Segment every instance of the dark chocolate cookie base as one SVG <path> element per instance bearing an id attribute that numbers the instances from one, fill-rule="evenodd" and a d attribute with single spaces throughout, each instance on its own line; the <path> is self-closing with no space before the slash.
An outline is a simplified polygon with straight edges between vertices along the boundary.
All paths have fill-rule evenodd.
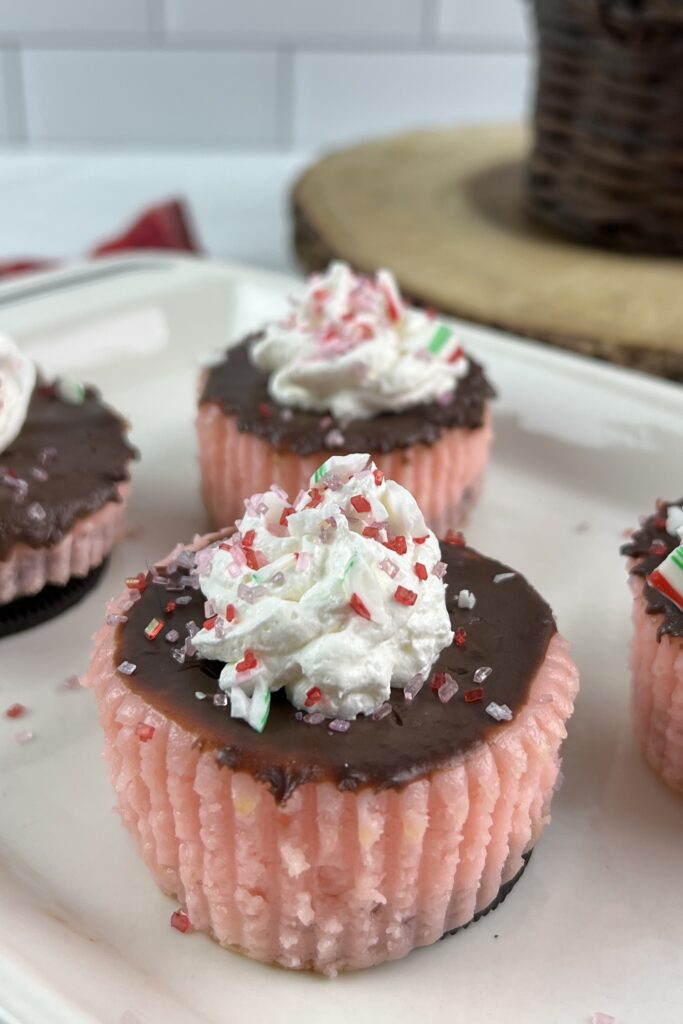
<path id="1" fill-rule="evenodd" d="M 21 598 L 0 607 L 0 639 L 25 631 L 53 619 L 77 604 L 97 585 L 108 563 L 108 558 L 83 578 L 72 577 L 65 586 L 48 585 L 36 595 Z"/>
<path id="2" fill-rule="evenodd" d="M 493 901 L 484 909 L 476 913 L 470 921 L 465 924 L 444 933 L 440 939 L 444 939 L 468 928 L 482 918 L 497 908 L 506 898 L 523 875 L 533 852 L 533 848 L 523 855 L 523 865 L 514 877 L 502 885 Z"/>

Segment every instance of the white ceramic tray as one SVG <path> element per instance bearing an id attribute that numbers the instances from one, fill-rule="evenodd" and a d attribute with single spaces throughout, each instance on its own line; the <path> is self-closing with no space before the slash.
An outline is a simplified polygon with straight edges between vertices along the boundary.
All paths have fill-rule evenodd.
<path id="1" fill-rule="evenodd" d="M 474 545 L 524 571 L 554 606 L 562 630 L 571 638 L 582 673 L 582 690 L 565 749 L 566 781 L 554 804 L 554 819 L 520 884 L 502 907 L 467 931 L 393 964 L 330 981 L 269 968 L 224 951 L 200 934 L 180 935 L 168 926 L 174 904 L 157 891 L 113 812 L 92 696 L 60 689 L 62 679 L 82 671 L 107 598 L 120 590 L 123 578 L 202 526 L 192 425 L 197 355 L 248 329 L 279 306 L 295 282 L 242 268 L 177 259 L 118 259 L 0 288 L 0 327 L 13 331 L 48 370 L 81 376 L 100 385 L 108 399 L 130 417 L 142 460 L 136 469 L 130 522 L 144 531 L 121 544 L 99 586 L 81 605 L 41 628 L 0 642 L 0 709 L 22 700 L 31 715 L 15 723 L 0 717 L 0 1010 L 12 1024 L 221 1024 L 249 1020 L 250 1024 L 347 1024 L 461 1022 L 469 1024 L 587 1024 L 595 1010 L 611 1014 L 622 1024 L 679 1024 L 683 1018 L 682 801 L 666 790 L 640 761 L 629 732 L 627 714 L 629 602 L 619 550 L 623 530 L 659 496 L 680 496 L 682 389 L 470 326 L 462 329 L 470 349 L 485 361 L 501 395 L 496 405 L 497 439 L 486 491 L 467 537 Z M 24 727 L 35 732 L 34 742 L 20 747 L 12 737 Z"/>

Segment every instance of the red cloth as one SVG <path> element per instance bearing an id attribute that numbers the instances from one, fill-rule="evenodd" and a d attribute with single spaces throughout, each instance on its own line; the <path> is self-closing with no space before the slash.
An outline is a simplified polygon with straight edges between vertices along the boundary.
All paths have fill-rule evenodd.
<path id="1" fill-rule="evenodd" d="M 145 212 L 122 234 L 110 240 L 99 244 L 89 253 L 93 258 L 115 252 L 149 249 L 165 249 L 189 252 L 200 252 L 201 248 L 192 229 L 189 214 L 181 200 L 173 200 L 151 208 Z M 0 261 L 0 277 L 46 269 L 56 265 L 53 261 L 24 259 Z"/>

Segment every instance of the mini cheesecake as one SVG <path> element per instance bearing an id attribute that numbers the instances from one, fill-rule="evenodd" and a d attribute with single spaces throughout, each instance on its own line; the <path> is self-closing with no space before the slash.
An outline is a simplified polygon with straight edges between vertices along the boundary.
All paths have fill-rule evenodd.
<path id="1" fill-rule="evenodd" d="M 0 455 L 0 606 L 40 592 L 48 585 L 64 586 L 73 578 L 85 577 L 108 557 L 120 531 L 129 490 L 129 466 L 136 453 L 127 440 L 127 426 L 123 419 L 105 405 L 96 390 L 61 383 L 37 383 L 31 395 L 24 422 L 17 436 Z"/>
<path id="2" fill-rule="evenodd" d="M 260 662 L 278 658 L 270 594 L 288 584 L 277 577 L 316 571 L 316 553 L 301 571 L 304 543 L 290 569 L 269 575 L 248 524 L 207 537 L 175 552 L 114 605 L 98 636 L 84 684 L 95 691 L 105 738 L 105 751 L 121 815 L 158 885 L 183 905 L 174 923 L 209 932 L 220 944 L 265 962 L 332 975 L 398 958 L 465 925 L 497 904 L 518 878 L 547 821 L 560 763 L 560 748 L 578 688 L 577 671 L 547 603 L 520 574 L 458 542 L 439 545 L 425 536 L 370 538 L 368 551 L 391 605 L 377 611 L 362 585 L 351 584 L 347 611 L 331 608 L 328 588 L 319 621 L 347 613 L 356 639 L 343 644 L 336 670 L 367 697 L 363 674 L 381 673 L 384 647 L 372 643 L 373 620 L 386 611 L 399 622 L 387 652 L 419 647 L 419 629 L 437 619 L 420 617 L 421 589 L 437 576 L 446 587 L 438 654 L 418 676 L 393 684 L 379 707 L 362 714 L 336 691 L 323 657 L 318 658 L 320 681 L 292 686 L 291 661 L 282 670 L 289 684 L 268 694 L 267 714 L 255 720 L 236 707 L 240 673 L 258 675 Z M 259 568 L 231 586 L 245 597 L 241 604 L 206 602 L 206 571 L 224 579 L 239 551 Z M 222 638 L 241 625 L 256 639 L 236 666 L 207 656 L 219 619 Z M 292 535 L 310 527 L 310 501 Z M 387 551 L 400 570 L 398 576 L 385 564 Z M 359 652 L 367 628 L 371 653 Z"/>
<path id="3" fill-rule="evenodd" d="M 655 513 L 647 517 L 620 551 L 629 558 L 629 583 L 633 595 L 631 663 L 632 677 L 632 719 L 636 736 L 645 758 L 668 785 L 683 794 L 683 552 L 679 530 L 683 531 L 683 499 L 676 502 L 658 502 Z"/>
<path id="4" fill-rule="evenodd" d="M 367 450 L 384 473 L 414 493 L 429 525 L 442 535 L 463 522 L 480 493 L 492 438 L 489 404 L 494 392 L 481 366 L 461 349 L 455 331 L 432 316 L 403 304 L 390 276 L 379 272 L 376 281 L 354 276 L 343 264 L 333 264 L 325 276 L 310 278 L 302 303 L 294 303 L 291 316 L 243 339 L 206 372 L 201 381 L 197 425 L 203 499 L 212 525 L 218 528 L 234 521 L 241 514 L 241 496 L 265 490 L 274 482 L 293 495 L 305 484 L 317 466 L 329 456 Z M 392 349 L 392 357 L 382 364 L 383 348 Z"/>

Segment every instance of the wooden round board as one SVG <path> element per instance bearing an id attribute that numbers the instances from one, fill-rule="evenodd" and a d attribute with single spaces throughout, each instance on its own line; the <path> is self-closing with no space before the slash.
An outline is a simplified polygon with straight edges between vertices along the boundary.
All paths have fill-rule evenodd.
<path id="1" fill-rule="evenodd" d="M 414 133 L 360 145 L 328 155 L 305 172 L 295 186 L 292 197 L 296 251 L 307 270 L 319 269 L 335 258 L 345 259 L 358 270 L 369 274 L 381 266 L 392 268 L 404 293 L 413 300 L 455 315 L 683 381 L 683 260 L 627 255 L 588 247 L 556 235 L 530 219 L 523 209 L 523 172 L 529 137 L 520 126 L 479 126 L 465 128 Z"/>

